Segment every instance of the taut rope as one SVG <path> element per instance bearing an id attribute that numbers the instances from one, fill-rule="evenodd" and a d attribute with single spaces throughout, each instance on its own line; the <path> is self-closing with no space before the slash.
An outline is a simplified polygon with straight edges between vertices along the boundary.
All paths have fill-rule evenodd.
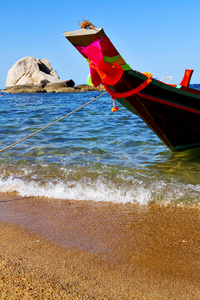
<path id="1" fill-rule="evenodd" d="M 0 150 L 0 152 L 2 152 L 21 142 L 29 138 L 45 129 L 58 122 L 72 114 L 77 111 L 91 103 L 102 96 L 107 93 L 107 91 L 103 93 L 90 101 L 78 108 L 64 116 L 60 118 L 48 125 L 31 134 L 16 142 L 3 149 Z"/>

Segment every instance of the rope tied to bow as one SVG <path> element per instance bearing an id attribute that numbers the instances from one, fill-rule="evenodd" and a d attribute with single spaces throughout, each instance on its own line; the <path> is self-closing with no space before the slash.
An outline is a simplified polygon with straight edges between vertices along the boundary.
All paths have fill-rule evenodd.
<path id="1" fill-rule="evenodd" d="M 71 115 L 77 111 L 81 109 L 94 101 L 107 93 L 106 90 L 105 92 L 98 96 L 93 99 L 85 104 L 81 106 L 73 111 L 69 113 L 64 116 L 61 117 L 55 121 L 49 124 L 33 133 L 10 145 L 0 150 L 0 152 L 2 152 L 6 150 L 23 141 L 33 136 L 47 128 L 51 126 L 65 118 Z"/>

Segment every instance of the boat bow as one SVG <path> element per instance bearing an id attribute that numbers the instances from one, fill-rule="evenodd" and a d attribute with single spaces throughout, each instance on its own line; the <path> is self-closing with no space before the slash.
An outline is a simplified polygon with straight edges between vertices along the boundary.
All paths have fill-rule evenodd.
<path id="1" fill-rule="evenodd" d="M 82 29 L 71 32 L 64 32 L 64 35 L 83 56 L 88 61 L 90 70 L 90 81 L 95 86 L 103 84 L 112 97 L 115 98 L 130 111 L 137 114 L 157 135 L 163 142 L 163 143 L 173 151 L 180 151 L 200 146 L 200 91 L 188 87 L 192 72 L 188 73 L 182 81 L 182 85 L 170 85 L 152 78 L 148 76 L 132 69 L 125 61 L 106 35 L 102 28 L 96 29 Z"/>

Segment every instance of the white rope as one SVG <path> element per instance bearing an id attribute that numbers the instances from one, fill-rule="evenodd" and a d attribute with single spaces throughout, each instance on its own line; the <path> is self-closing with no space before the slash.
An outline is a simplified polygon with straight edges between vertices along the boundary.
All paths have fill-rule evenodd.
<path id="1" fill-rule="evenodd" d="M 161 81 L 163 82 L 165 80 L 169 78 L 169 80 L 165 83 L 167 84 L 172 81 L 173 77 L 172 76 L 168 76 L 160 80 Z"/>
<path id="2" fill-rule="evenodd" d="M 48 125 L 31 134 L 16 142 L 10 145 L 5 148 L 1 149 L 0 152 L 2 152 L 21 142 L 29 138 L 45 129 L 60 121 L 65 118 L 79 110 L 84 107 L 91 103 L 102 96 L 107 93 L 107 91 L 103 93 L 90 101 L 78 108 L 64 116 L 60 118 Z"/>

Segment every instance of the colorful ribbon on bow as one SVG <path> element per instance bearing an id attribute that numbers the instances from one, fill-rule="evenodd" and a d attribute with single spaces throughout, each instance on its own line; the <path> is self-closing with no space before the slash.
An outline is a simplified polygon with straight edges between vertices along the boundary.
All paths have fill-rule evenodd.
<path id="1" fill-rule="evenodd" d="M 89 60 L 90 73 L 91 77 L 92 84 L 96 87 L 100 85 L 101 84 L 111 85 L 115 85 L 120 79 L 122 77 L 123 71 L 122 67 L 117 63 L 114 62 L 111 64 L 103 61 L 103 59 L 102 46 L 106 51 L 106 47 L 110 49 L 111 47 L 109 43 L 112 45 L 110 42 L 108 38 L 102 41 L 98 40 L 96 40 L 88 46 L 84 47 L 77 46 L 76 48 L 85 58 Z M 115 47 L 113 51 L 113 46 L 112 46 L 112 51 L 115 56 L 119 54 L 115 49 Z"/>

